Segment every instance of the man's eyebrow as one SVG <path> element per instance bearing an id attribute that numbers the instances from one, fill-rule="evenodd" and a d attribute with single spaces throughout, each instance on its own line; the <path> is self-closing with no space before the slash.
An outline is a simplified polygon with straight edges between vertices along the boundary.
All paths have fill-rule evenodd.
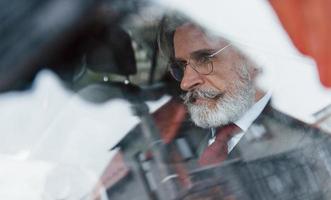
<path id="1" fill-rule="evenodd" d="M 194 57 L 198 57 L 209 56 L 217 50 L 213 49 L 200 49 L 198 50 L 197 50 L 191 53 L 191 56 Z"/>
<path id="2" fill-rule="evenodd" d="M 191 52 L 190 55 L 194 57 L 204 56 L 208 56 L 208 55 L 213 53 L 217 50 L 214 49 L 206 48 L 205 49 L 201 49 Z M 187 61 L 183 58 L 179 57 L 174 57 L 174 60 L 177 61 Z"/>
<path id="3" fill-rule="evenodd" d="M 214 49 L 206 48 L 204 49 L 200 49 L 192 52 L 191 55 L 195 54 L 206 53 L 211 53 L 217 50 Z"/>
<path id="4" fill-rule="evenodd" d="M 179 58 L 175 57 L 174 56 L 173 61 L 180 62 L 185 62 L 187 61 L 183 58 Z"/>

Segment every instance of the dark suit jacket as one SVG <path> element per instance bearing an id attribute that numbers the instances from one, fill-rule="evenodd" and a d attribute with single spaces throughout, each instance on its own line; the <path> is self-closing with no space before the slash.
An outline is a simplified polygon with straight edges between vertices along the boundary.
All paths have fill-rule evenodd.
<path id="1" fill-rule="evenodd" d="M 249 161 L 258 159 L 279 154 L 304 147 L 312 143 L 316 142 L 316 136 L 319 135 L 323 137 L 326 134 L 321 134 L 319 129 L 314 128 L 308 124 L 287 115 L 273 108 L 269 102 L 258 118 L 253 123 L 235 147 L 230 153 L 228 159 L 239 158 L 244 161 Z"/>

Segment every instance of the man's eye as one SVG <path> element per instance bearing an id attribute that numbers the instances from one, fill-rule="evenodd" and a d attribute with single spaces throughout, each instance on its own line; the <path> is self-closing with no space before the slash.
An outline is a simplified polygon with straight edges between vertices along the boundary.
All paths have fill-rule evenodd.
<path id="1" fill-rule="evenodd" d="M 185 69 L 185 68 L 187 64 L 187 62 L 185 61 L 175 61 L 174 63 L 175 67 L 183 69 Z"/>
<path id="2" fill-rule="evenodd" d="M 211 60 L 210 56 L 208 55 L 204 56 L 203 56 L 196 58 L 196 62 L 199 64 L 205 64 L 210 62 Z"/>

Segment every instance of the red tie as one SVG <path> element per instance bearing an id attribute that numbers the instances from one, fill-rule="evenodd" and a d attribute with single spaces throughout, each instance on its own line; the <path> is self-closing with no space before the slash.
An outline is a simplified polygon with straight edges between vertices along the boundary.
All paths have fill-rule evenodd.
<path id="1" fill-rule="evenodd" d="M 239 132 L 240 132 L 240 128 L 234 124 L 232 123 L 227 125 L 226 125 L 217 130 L 215 142 L 213 143 L 204 150 L 200 157 L 198 163 L 202 166 L 217 164 L 221 163 L 222 161 L 226 160 L 226 159 L 228 155 L 228 146 L 227 144 L 233 135 Z"/>

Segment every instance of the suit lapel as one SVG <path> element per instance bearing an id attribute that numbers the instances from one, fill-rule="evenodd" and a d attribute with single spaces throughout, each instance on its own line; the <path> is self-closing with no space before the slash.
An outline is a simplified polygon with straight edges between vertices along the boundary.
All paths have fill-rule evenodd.
<path id="1" fill-rule="evenodd" d="M 272 108 L 269 101 L 266 106 L 261 113 L 254 121 L 252 124 L 245 133 L 244 135 L 230 153 L 229 152 L 228 159 L 233 159 L 241 157 L 241 150 L 244 149 L 249 146 L 249 141 L 255 140 L 253 139 L 259 136 L 256 134 L 259 130 L 260 128 L 261 132 L 264 127 L 264 121 L 265 117 L 271 113 L 273 109 Z"/>

